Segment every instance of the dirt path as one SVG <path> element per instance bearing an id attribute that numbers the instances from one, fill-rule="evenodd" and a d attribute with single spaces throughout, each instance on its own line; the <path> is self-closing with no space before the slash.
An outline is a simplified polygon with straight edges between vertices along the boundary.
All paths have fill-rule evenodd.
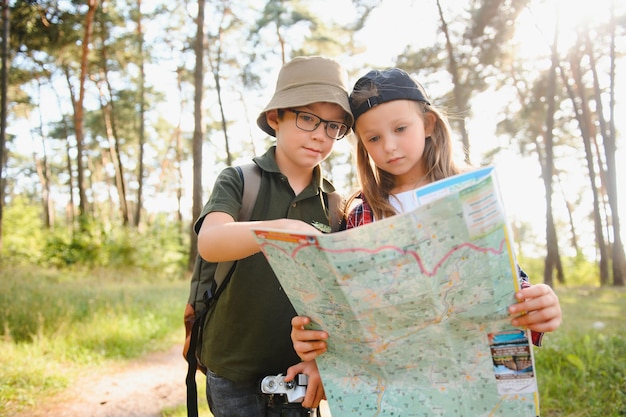
<path id="1" fill-rule="evenodd" d="M 187 370 L 186 363 L 182 357 L 182 346 L 178 345 L 168 351 L 152 354 L 117 369 L 108 369 L 101 375 L 96 376 L 91 374 L 82 378 L 62 393 L 21 414 L 21 417 L 140 417 L 160 417 L 163 409 L 185 403 L 186 393 L 185 378 Z"/>
<path id="2" fill-rule="evenodd" d="M 100 375 L 89 374 L 82 377 L 74 384 L 61 393 L 44 401 L 40 404 L 13 417 L 161 417 L 163 409 L 184 404 L 186 400 L 186 388 L 185 381 L 187 370 L 187 364 L 182 356 L 182 345 L 177 345 L 166 352 L 158 352 L 132 362 L 109 368 Z M 323 401 L 319 408 L 323 417 L 331 417 L 327 402 Z M 198 392 L 199 401 L 205 401 L 204 393 Z"/>

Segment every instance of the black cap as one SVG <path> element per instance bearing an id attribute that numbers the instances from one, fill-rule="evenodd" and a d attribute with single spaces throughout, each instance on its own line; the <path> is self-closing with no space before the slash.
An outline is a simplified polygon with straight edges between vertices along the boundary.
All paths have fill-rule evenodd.
<path id="1" fill-rule="evenodd" d="M 357 81 L 350 96 L 350 105 L 355 121 L 364 113 L 376 105 L 395 100 L 409 100 L 423 102 L 430 105 L 428 97 L 422 85 L 411 77 L 406 71 L 398 68 L 392 68 L 384 70 L 371 70 Z M 372 84 L 378 89 L 378 95 L 371 97 L 363 102 L 357 107 L 353 100 L 354 93 L 364 89 L 370 89 Z"/>

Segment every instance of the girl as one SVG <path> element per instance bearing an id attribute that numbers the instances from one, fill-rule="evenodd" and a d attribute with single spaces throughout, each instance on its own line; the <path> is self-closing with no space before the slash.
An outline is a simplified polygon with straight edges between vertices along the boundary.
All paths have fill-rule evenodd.
<path id="1" fill-rule="evenodd" d="M 393 68 L 381 71 L 373 70 L 358 80 L 350 97 L 350 105 L 355 120 L 354 131 L 357 137 L 356 153 L 358 176 L 362 190 L 349 201 L 361 200 L 348 215 L 347 228 L 356 227 L 414 209 L 413 196 L 415 189 L 435 181 L 460 173 L 452 158 L 452 145 L 449 125 L 445 116 L 441 111 L 432 106 L 423 87 L 403 70 Z M 533 343 L 540 346 L 542 333 L 553 331 L 561 324 L 561 311 L 558 298 L 551 288 L 544 284 L 530 286 L 527 276 L 520 270 L 521 290 L 514 295 L 520 302 L 509 307 L 513 325 L 528 328 L 533 331 Z M 310 322 L 309 317 L 297 316 L 292 319 L 292 340 L 296 351 L 303 361 L 309 361 L 326 351 L 328 334 L 323 331 L 305 330 L 304 326 Z"/>

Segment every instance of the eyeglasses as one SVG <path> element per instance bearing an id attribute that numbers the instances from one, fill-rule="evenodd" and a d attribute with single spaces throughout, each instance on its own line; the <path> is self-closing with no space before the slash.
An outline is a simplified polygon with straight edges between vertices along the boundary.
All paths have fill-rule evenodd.
<path id="1" fill-rule="evenodd" d="M 338 140 L 342 139 L 347 133 L 349 129 L 349 126 L 341 122 L 325 120 L 314 114 L 302 111 L 287 109 L 286 110 L 296 114 L 296 126 L 303 131 L 311 132 L 317 129 L 322 121 L 325 125 L 325 132 L 327 136 L 333 139 Z"/>

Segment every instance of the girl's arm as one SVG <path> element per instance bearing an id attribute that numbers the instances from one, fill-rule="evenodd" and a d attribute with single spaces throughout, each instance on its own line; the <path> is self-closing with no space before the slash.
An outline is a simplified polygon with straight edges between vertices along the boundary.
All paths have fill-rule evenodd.
<path id="1" fill-rule="evenodd" d="M 321 400 L 326 398 L 320 375 L 315 361 L 305 361 L 288 368 L 287 373 L 285 376 L 285 381 L 288 382 L 294 379 L 296 375 L 300 373 L 308 376 L 308 381 L 304 400 L 302 402 L 302 406 L 308 408 L 317 408 Z"/>

